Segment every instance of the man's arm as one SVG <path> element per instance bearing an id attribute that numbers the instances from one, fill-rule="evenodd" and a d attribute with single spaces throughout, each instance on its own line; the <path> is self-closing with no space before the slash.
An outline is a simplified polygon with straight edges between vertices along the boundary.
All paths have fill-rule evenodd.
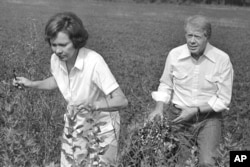
<path id="1" fill-rule="evenodd" d="M 233 84 L 233 77 L 234 73 L 232 65 L 229 58 L 226 61 L 221 64 L 221 67 L 219 79 L 217 83 L 218 89 L 218 90 L 214 96 L 212 96 L 208 103 L 215 112 L 219 112 L 224 110 L 228 110 L 229 109 L 228 107 L 231 101 Z"/>
<path id="2" fill-rule="evenodd" d="M 156 105 L 153 111 L 152 110 L 148 117 L 149 120 L 153 120 L 155 116 L 159 115 L 161 119 L 162 117 L 163 119 L 163 112 L 164 110 L 167 106 L 170 100 L 173 87 L 173 81 L 171 73 L 171 57 L 172 59 L 170 52 L 166 60 L 166 61 L 163 73 L 160 79 L 160 83 L 157 91 L 152 92 L 152 98 L 156 101 Z"/>

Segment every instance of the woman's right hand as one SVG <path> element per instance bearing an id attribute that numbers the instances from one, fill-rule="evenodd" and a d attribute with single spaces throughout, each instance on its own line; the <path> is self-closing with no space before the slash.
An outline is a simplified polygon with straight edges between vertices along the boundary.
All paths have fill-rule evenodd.
<path id="1" fill-rule="evenodd" d="M 13 85 L 17 87 L 19 86 L 23 87 L 21 86 L 27 87 L 31 87 L 32 85 L 32 81 L 24 77 L 16 77 L 16 79 L 13 79 Z"/>

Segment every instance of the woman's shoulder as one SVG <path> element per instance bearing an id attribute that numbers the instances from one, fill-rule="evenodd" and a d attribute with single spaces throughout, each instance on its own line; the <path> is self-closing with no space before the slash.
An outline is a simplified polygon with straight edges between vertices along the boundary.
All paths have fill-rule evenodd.
<path id="1" fill-rule="evenodd" d="M 100 54 L 95 51 L 94 50 L 83 47 L 83 49 L 82 47 L 79 51 L 80 54 L 79 55 L 83 57 L 85 57 L 83 58 L 87 61 L 95 62 L 98 62 L 103 60 L 103 58 Z"/>

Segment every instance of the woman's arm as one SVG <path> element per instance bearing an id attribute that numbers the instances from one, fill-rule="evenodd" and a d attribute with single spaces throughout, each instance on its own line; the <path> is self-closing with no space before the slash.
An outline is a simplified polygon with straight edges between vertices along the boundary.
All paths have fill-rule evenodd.
<path id="1" fill-rule="evenodd" d="M 76 108 L 79 110 L 84 109 L 92 111 L 105 111 L 110 112 L 119 110 L 127 106 L 128 105 L 128 101 L 124 94 L 120 88 L 119 86 L 117 89 L 116 89 L 108 95 L 107 96 L 107 97 L 102 99 L 102 100 L 94 102 L 94 104 L 89 104 L 88 106 L 84 105 L 80 105 Z"/>
<path id="2" fill-rule="evenodd" d="M 128 105 L 128 101 L 124 94 L 120 88 L 119 86 L 117 89 L 116 89 L 107 96 L 108 97 L 104 99 L 101 101 L 96 101 L 98 102 L 94 103 L 94 108 L 95 106 L 96 110 L 107 111 L 116 111 L 127 106 Z"/>
<path id="3" fill-rule="evenodd" d="M 32 81 L 24 77 L 15 77 L 17 78 L 13 80 L 13 85 L 16 86 L 20 85 L 26 87 L 39 89 L 46 90 L 51 90 L 57 88 L 57 84 L 53 76 L 50 77 L 43 80 L 36 81 Z"/>

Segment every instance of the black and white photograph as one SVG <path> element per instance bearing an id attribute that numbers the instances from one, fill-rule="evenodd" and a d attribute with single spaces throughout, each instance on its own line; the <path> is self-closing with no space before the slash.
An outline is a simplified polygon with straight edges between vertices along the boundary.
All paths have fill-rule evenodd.
<path id="1" fill-rule="evenodd" d="M 0 0 L 0 167 L 7 167 L 247 167 L 250 160 L 250 21 L 250 0 Z"/>

